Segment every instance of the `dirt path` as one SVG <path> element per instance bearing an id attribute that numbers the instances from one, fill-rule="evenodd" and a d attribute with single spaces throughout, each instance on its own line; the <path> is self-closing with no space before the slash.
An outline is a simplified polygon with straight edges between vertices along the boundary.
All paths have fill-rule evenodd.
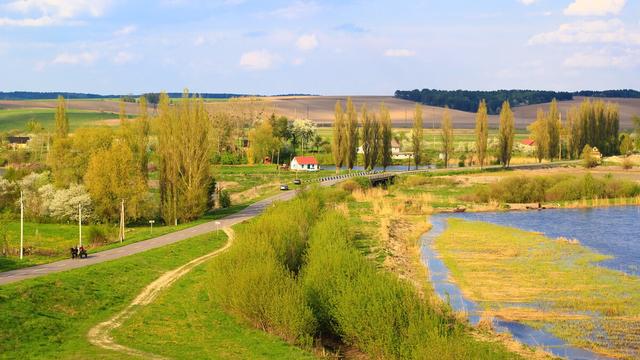
<path id="1" fill-rule="evenodd" d="M 223 228 L 228 237 L 228 241 L 223 247 L 203 256 L 195 259 L 175 269 L 166 272 L 157 279 L 145 287 L 139 295 L 124 309 L 109 319 L 93 327 L 88 333 L 87 337 L 90 343 L 99 347 L 129 355 L 152 359 L 165 359 L 164 357 L 127 347 L 116 343 L 111 335 L 112 331 L 119 327 L 142 307 L 152 303 L 162 291 L 169 287 L 177 280 L 191 271 L 195 267 L 227 250 L 233 244 L 234 234 L 232 228 Z"/>

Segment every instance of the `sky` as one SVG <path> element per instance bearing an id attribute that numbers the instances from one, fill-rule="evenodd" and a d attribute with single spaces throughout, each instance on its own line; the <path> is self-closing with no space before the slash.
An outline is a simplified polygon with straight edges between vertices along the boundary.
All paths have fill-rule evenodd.
<path id="1" fill-rule="evenodd" d="M 155 91 L 225 92 L 262 95 L 297 93 L 332 95 L 392 95 L 395 90 L 420 88 L 486 90 L 507 88 L 561 90 L 640 88 L 640 0 L 450 0 L 444 1 L 312 0 L 0 0 L 0 91 L 66 91 L 105 94 L 136 94 Z"/>

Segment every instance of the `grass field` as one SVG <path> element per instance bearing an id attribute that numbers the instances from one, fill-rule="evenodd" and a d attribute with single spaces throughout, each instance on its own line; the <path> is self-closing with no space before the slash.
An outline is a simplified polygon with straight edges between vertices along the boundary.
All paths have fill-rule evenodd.
<path id="1" fill-rule="evenodd" d="M 31 359 L 58 358 L 69 359 L 104 358 L 121 359 L 121 355 L 104 351 L 89 344 L 86 339 L 86 334 L 91 327 L 122 309 L 140 292 L 142 288 L 163 273 L 218 248 L 224 243 L 226 236 L 222 232 L 218 235 L 209 234 L 186 240 L 164 247 L 120 259 L 70 271 L 0 286 L 0 357 L 10 359 Z"/>
<path id="2" fill-rule="evenodd" d="M 0 131 L 6 131 L 13 130 L 26 131 L 26 124 L 31 120 L 38 121 L 47 130 L 54 130 L 54 119 L 55 109 L 4 109 L 0 111 Z M 98 121 L 102 120 L 118 118 L 118 114 L 101 112 L 78 110 L 69 110 L 67 113 L 69 117 L 69 121 L 71 130 L 84 126 L 93 125 Z"/>
<path id="3" fill-rule="evenodd" d="M 0 257 L 0 271 L 6 271 L 56 261 L 69 257 L 69 248 L 78 244 L 78 224 L 49 224 L 26 222 L 24 228 L 24 248 L 32 248 L 33 253 L 20 260 L 16 255 L 9 257 Z M 207 214 L 197 220 L 175 226 L 154 226 L 152 233 L 149 226 L 131 226 L 126 229 L 126 239 L 123 243 L 115 242 L 108 244 L 90 244 L 87 238 L 90 226 L 83 226 L 83 242 L 90 252 L 106 250 L 159 236 L 223 217 L 245 208 L 248 204 L 239 204 L 226 209 L 220 209 L 212 213 Z M 8 229 L 9 244 L 12 249 L 19 249 L 19 221 L 10 222 Z M 116 225 L 111 225 L 113 239 L 117 237 L 117 230 Z"/>
<path id="4" fill-rule="evenodd" d="M 594 349 L 605 354 L 627 357 L 639 348 L 640 340 L 637 336 L 640 330 L 640 278 L 595 265 L 607 257 L 575 243 L 560 239 L 550 239 L 539 234 L 486 223 L 449 219 L 447 230 L 436 240 L 435 247 L 465 295 L 483 306 L 489 316 L 498 316 L 510 320 L 521 321 L 536 327 L 542 327 L 575 345 Z"/>

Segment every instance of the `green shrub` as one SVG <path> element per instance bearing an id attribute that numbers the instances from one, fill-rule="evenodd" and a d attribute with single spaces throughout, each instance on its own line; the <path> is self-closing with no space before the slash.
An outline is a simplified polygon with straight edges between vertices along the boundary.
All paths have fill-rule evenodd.
<path id="1" fill-rule="evenodd" d="M 229 208 L 231 205 L 231 198 L 230 194 L 227 190 L 223 189 L 219 191 L 218 198 L 218 202 L 220 207 L 223 208 Z"/>
<path id="2" fill-rule="evenodd" d="M 96 246 L 106 244 L 110 242 L 112 233 L 112 229 L 107 225 L 100 224 L 96 224 L 89 227 L 87 233 L 87 238 L 89 243 Z"/>

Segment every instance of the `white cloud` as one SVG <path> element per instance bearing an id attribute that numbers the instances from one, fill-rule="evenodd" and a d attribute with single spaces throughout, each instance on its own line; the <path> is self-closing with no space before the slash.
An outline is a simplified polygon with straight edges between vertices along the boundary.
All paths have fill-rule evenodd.
<path id="1" fill-rule="evenodd" d="M 299 58 L 294 58 L 291 63 L 296 66 L 302 65 L 305 61 L 305 59 L 303 58 L 297 57 Z"/>
<path id="2" fill-rule="evenodd" d="M 240 66 L 248 70 L 265 70 L 271 68 L 275 62 L 277 58 L 275 55 L 265 50 L 259 50 L 243 53 L 240 59 Z"/>
<path id="3" fill-rule="evenodd" d="M 274 16 L 283 18 L 288 19 L 295 19 L 310 15 L 316 13 L 321 7 L 312 1 L 296 1 L 288 6 L 274 10 L 270 14 Z"/>
<path id="4" fill-rule="evenodd" d="M 574 54 L 566 59 L 563 63 L 564 67 L 577 68 L 628 68 L 638 66 L 640 66 L 640 51 L 629 49 L 625 49 L 624 51 L 614 54 L 607 50 L 603 50 L 594 52 L 582 52 Z"/>
<path id="5" fill-rule="evenodd" d="M 121 28 L 114 32 L 114 35 L 121 36 L 129 35 L 137 30 L 137 27 L 134 25 L 128 25 Z"/>
<path id="6" fill-rule="evenodd" d="M 609 43 L 632 44 L 640 44 L 640 30 L 635 29 L 627 30 L 624 23 L 618 19 L 612 19 L 608 20 L 581 21 L 572 23 L 561 24 L 557 30 L 550 32 L 535 35 L 529 39 L 529 44 L 533 45 L 538 44 L 563 43 Z"/>
<path id="7" fill-rule="evenodd" d="M 415 51 L 407 49 L 388 49 L 384 51 L 384 56 L 391 57 L 410 57 L 415 56 Z"/>
<path id="8" fill-rule="evenodd" d="M 119 64 L 125 64 L 130 62 L 134 59 L 134 55 L 128 52 L 124 51 L 119 51 L 113 59 L 114 63 Z"/>
<path id="9" fill-rule="evenodd" d="M 95 52 L 90 52 L 86 51 L 86 52 L 77 53 L 75 54 L 67 52 L 61 53 L 56 56 L 52 61 L 53 64 L 82 65 L 88 65 L 92 64 L 96 60 L 98 56 Z"/>
<path id="10" fill-rule="evenodd" d="M 626 0 L 575 0 L 564 10 L 564 14 L 575 16 L 602 16 L 610 14 L 616 15 L 620 13 L 626 2 Z"/>
<path id="11" fill-rule="evenodd" d="M 27 17 L 19 18 L 4 17 L 0 18 L 0 26 L 28 26 L 33 27 L 57 25 L 68 25 L 77 24 L 78 22 L 72 19 L 86 15 L 93 17 L 98 17 L 102 16 L 111 3 L 111 0 L 13 0 L 0 7 L 5 12 L 19 13 Z"/>
<path id="12" fill-rule="evenodd" d="M 532 4 L 536 2 L 538 0 L 517 0 L 521 3 L 527 6 Z"/>
<path id="13" fill-rule="evenodd" d="M 301 50 L 312 50 L 318 46 L 318 42 L 317 38 L 315 34 L 307 34 L 299 37 L 296 42 L 296 46 Z"/>

